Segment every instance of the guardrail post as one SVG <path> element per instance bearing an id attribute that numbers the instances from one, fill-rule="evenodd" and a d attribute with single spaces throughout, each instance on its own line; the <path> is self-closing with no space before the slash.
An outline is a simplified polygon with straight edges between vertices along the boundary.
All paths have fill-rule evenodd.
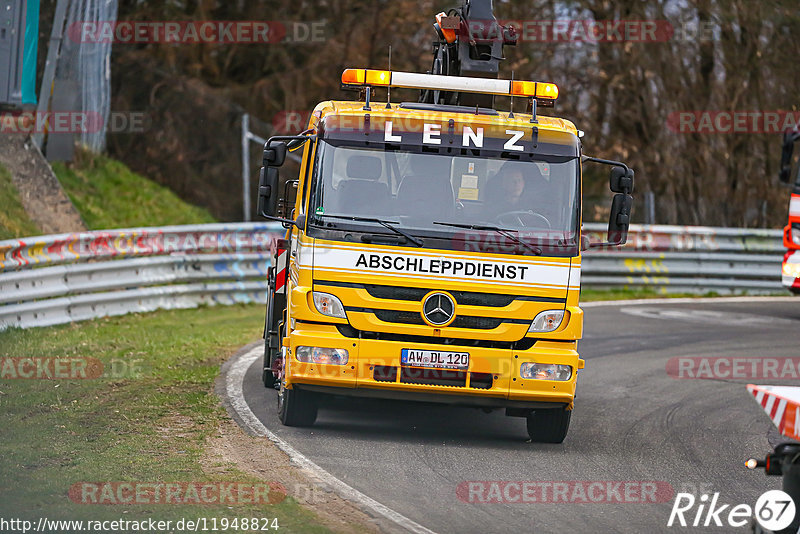
<path id="1" fill-rule="evenodd" d="M 244 113 L 242 117 L 242 135 L 241 139 L 242 155 L 242 169 L 243 191 L 243 221 L 250 222 L 251 218 L 250 189 L 249 185 L 250 175 L 249 146 L 250 135 L 249 128 L 249 114 Z"/>

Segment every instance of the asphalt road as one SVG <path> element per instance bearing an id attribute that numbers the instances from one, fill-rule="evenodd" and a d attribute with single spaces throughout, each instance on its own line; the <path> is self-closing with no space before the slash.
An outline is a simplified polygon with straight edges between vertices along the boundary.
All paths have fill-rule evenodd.
<path id="1" fill-rule="evenodd" d="M 334 399 L 321 411 L 315 427 L 304 429 L 283 427 L 276 417 L 276 393 L 262 387 L 257 361 L 247 372 L 244 385 L 245 400 L 264 425 L 324 469 L 360 491 L 438 533 L 536 532 L 747 532 L 748 528 L 666 527 L 676 492 L 685 491 L 696 494 L 719 492 L 719 504 L 753 504 L 766 489 L 780 489 L 781 479 L 743 468 L 743 459 L 763 456 L 778 437 L 770 421 L 743 386 L 752 380 L 709 380 L 677 379 L 667 375 L 667 361 L 674 357 L 800 357 L 800 299 L 790 301 L 614 305 L 586 308 L 584 337 L 578 348 L 588 364 L 579 374 L 578 392 L 569 434 L 561 446 L 528 443 L 524 418 L 506 418 L 502 412 L 487 414 L 479 410 L 373 400 Z M 469 493 L 456 492 L 467 481 L 644 481 L 660 483 L 656 502 L 469 503 Z M 763 384 L 800 385 L 800 380 L 759 380 Z M 481 486 L 485 498 L 491 486 Z M 567 500 L 581 501 L 580 493 Z"/>

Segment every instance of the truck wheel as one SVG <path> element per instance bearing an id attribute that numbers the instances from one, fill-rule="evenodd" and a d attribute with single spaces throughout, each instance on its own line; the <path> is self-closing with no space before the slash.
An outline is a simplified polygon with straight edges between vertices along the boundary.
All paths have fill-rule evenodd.
<path id="1" fill-rule="evenodd" d="M 531 412 L 527 417 L 527 428 L 530 439 L 534 442 L 545 443 L 562 443 L 567 435 L 571 416 L 571 412 L 563 408 L 555 409 L 542 409 Z"/>
<path id="2" fill-rule="evenodd" d="M 317 416 L 317 407 L 316 400 L 313 393 L 296 389 L 287 389 L 282 384 L 278 396 L 278 415 L 281 423 L 287 426 L 293 426 L 300 427 L 313 425 Z"/>

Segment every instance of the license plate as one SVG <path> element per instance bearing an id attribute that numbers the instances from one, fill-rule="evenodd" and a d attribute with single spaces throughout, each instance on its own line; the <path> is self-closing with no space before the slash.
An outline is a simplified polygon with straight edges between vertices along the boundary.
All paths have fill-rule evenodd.
<path id="1" fill-rule="evenodd" d="M 467 369 L 469 365 L 469 354 L 462 352 L 453 352 L 435 351 L 411 349 L 402 349 L 401 356 L 401 361 L 402 365 L 409 366 L 428 367 L 454 369 Z"/>

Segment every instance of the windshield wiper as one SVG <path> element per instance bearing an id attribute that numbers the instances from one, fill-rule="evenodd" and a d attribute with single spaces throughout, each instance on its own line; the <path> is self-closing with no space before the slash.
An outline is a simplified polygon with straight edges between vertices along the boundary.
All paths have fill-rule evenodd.
<path id="1" fill-rule="evenodd" d="M 523 246 L 528 249 L 536 255 L 542 255 L 542 249 L 533 245 L 526 243 L 513 235 L 511 230 L 509 230 L 489 225 L 484 225 L 464 224 L 448 222 L 432 222 L 434 224 L 458 228 L 477 230 L 495 231 L 499 234 L 504 236 L 516 243 Z"/>
<path id="2" fill-rule="evenodd" d="M 381 219 L 375 218 L 342 215 L 326 214 L 317 214 L 316 217 L 327 218 L 333 218 L 356 221 L 359 222 L 367 222 L 378 223 L 396 234 L 405 238 L 418 247 L 423 247 L 424 243 L 418 238 L 411 235 L 404 231 L 392 226 L 392 224 L 400 224 L 399 222 L 387 221 Z"/>

